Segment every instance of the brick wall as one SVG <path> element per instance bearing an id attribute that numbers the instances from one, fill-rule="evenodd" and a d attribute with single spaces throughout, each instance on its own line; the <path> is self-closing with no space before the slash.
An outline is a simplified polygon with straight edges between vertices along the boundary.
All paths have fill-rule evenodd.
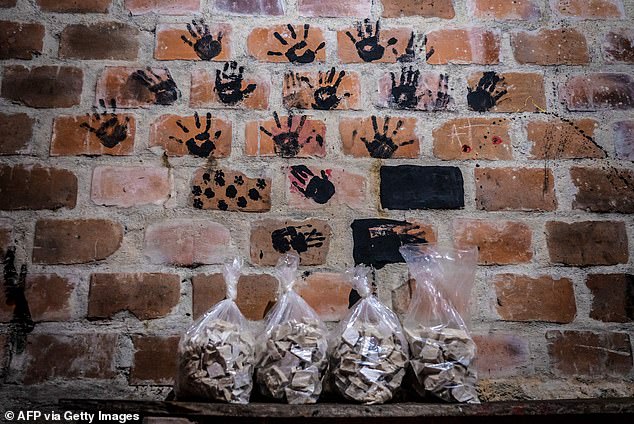
<path id="1" fill-rule="evenodd" d="M 238 287 L 238 304 L 249 318 L 259 319 L 275 299 L 276 282 L 270 273 L 278 257 L 288 249 L 300 254 L 305 284 L 300 293 L 330 322 L 345 314 L 349 293 L 341 272 L 355 262 L 374 263 L 378 296 L 401 313 L 407 305 L 412 284 L 397 249 L 400 243 L 434 241 L 479 247 L 480 259 L 472 304 L 483 399 L 633 395 L 632 340 L 634 333 L 634 148 L 633 3 L 628 0 L 408 0 L 169 0 L 0 0 L 0 253 L 16 259 L 5 264 L 0 317 L 0 396 L 35 401 L 63 395 L 163 398 L 172 384 L 177 335 L 224 294 L 220 263 L 237 253 L 250 259 Z"/>

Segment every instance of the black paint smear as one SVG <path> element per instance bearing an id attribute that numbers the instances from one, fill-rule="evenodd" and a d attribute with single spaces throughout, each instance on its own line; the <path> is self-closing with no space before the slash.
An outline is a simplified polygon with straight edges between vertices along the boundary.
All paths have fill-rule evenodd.
<path id="1" fill-rule="evenodd" d="M 225 211 L 228 209 L 228 205 L 225 200 L 221 200 L 223 199 L 219 200 L 217 205 L 219 210 Z"/>
<path id="2" fill-rule="evenodd" d="M 208 61 L 219 55 L 222 49 L 222 45 L 221 43 L 223 36 L 222 32 L 219 32 L 215 40 L 210 32 L 208 25 L 204 23 L 204 21 L 197 22 L 193 19 L 191 24 L 187 23 L 187 29 L 188 31 L 195 41 L 193 42 L 184 35 L 180 36 L 183 42 L 192 47 L 200 59 Z"/>
<path id="3" fill-rule="evenodd" d="M 400 147 L 406 145 L 413 144 L 416 140 L 410 140 L 397 144 L 393 141 L 393 137 L 397 135 L 403 124 L 401 120 L 398 121 L 395 127 L 390 133 L 389 128 L 390 117 L 384 117 L 384 124 L 382 130 L 379 129 L 376 115 L 371 117 L 374 133 L 373 139 L 369 141 L 364 137 L 359 138 L 365 145 L 371 157 L 376 158 L 388 158 L 392 157 L 396 150 Z M 356 129 L 353 133 L 354 137 L 356 134 Z"/>
<path id="4" fill-rule="evenodd" d="M 200 157 L 208 157 L 216 148 L 215 142 L 217 142 L 222 133 L 220 130 L 216 131 L 213 135 L 213 139 L 210 132 L 211 128 L 211 113 L 206 113 L 206 123 L 204 128 L 197 112 L 194 113 L 195 121 L 195 126 L 199 133 L 185 140 L 170 135 L 168 139 L 174 140 L 181 144 L 185 144 L 190 154 Z M 184 126 L 179 119 L 176 123 L 184 134 L 189 134 L 190 130 L 188 127 Z"/>
<path id="5" fill-rule="evenodd" d="M 350 97 L 350 93 L 346 93 L 341 97 L 337 96 L 337 90 L 342 80 L 345 75 L 345 71 L 341 70 L 338 75 L 335 81 L 336 70 L 333 66 L 330 71 L 323 73 L 319 70 L 319 83 L 320 87 L 314 91 L 313 95 L 314 99 L 312 106 L 314 109 L 323 110 L 331 110 L 336 108 L 344 97 Z"/>
<path id="6" fill-rule="evenodd" d="M 253 83 L 242 89 L 244 67 L 240 66 L 239 69 L 236 61 L 225 64 L 222 71 L 216 69 L 216 73 L 214 89 L 218 95 L 221 102 L 228 105 L 234 105 L 249 97 L 255 90 L 257 86 Z"/>
<path id="7" fill-rule="evenodd" d="M 383 56 L 386 48 L 379 43 L 380 31 L 380 22 L 377 20 L 374 31 L 369 19 L 366 19 L 362 22 L 357 22 L 357 32 L 358 40 L 354 37 L 350 31 L 346 31 L 346 34 L 355 46 L 356 49 L 359 56 L 363 61 L 368 62 L 381 59 Z M 394 38 L 390 38 L 387 42 L 387 47 L 395 44 L 399 41 Z"/>
<path id="8" fill-rule="evenodd" d="M 221 170 L 216 170 L 214 176 L 214 181 L 217 186 L 223 187 L 225 184 L 225 178 L 224 180 L 225 175 L 223 171 Z"/>
<path id="9" fill-rule="evenodd" d="M 464 207 L 464 193 L 462 173 L 458 167 L 444 166 L 427 166 L 402 165 L 398 166 L 383 166 L 380 170 L 380 200 L 383 208 L 397 210 L 422 209 L 458 209 Z"/>
<path id="10" fill-rule="evenodd" d="M 294 28 L 290 23 L 287 27 L 291 35 L 294 45 L 289 45 L 289 42 L 276 31 L 274 35 L 281 45 L 288 49 L 284 53 L 277 51 L 268 51 L 266 55 L 273 56 L 284 56 L 292 63 L 310 63 L 314 61 L 317 52 L 325 47 L 325 42 L 320 43 L 315 50 L 307 49 L 307 44 L 306 40 L 308 37 L 310 25 L 306 23 L 303 28 L 303 39 L 298 41 L 297 34 Z M 303 53 L 298 54 L 299 51 L 305 49 Z"/>
<path id="11" fill-rule="evenodd" d="M 428 61 L 431 56 L 435 53 L 435 50 L 433 46 L 431 46 L 427 51 L 425 57 L 426 61 Z M 426 47 L 427 47 L 427 38 L 428 37 L 424 36 L 423 41 L 423 46 Z"/>
<path id="12" fill-rule="evenodd" d="M 321 169 L 321 177 L 315 175 L 309 168 L 304 165 L 291 166 L 291 175 L 299 181 L 293 181 L 293 186 L 297 188 L 304 197 L 312 200 L 319 204 L 326 204 L 335 193 L 335 185 L 329 180 L 325 171 Z"/>
<path id="13" fill-rule="evenodd" d="M 414 41 L 415 36 L 414 32 L 411 32 L 411 35 L 407 45 L 404 53 L 400 56 L 397 59 L 398 62 L 411 62 L 415 60 Z"/>
<path id="14" fill-rule="evenodd" d="M 496 93 L 497 84 L 503 82 L 504 78 L 499 76 L 496 72 L 492 71 L 484 72 L 475 89 L 468 87 L 467 101 L 470 108 L 475 111 L 482 112 L 488 111 L 496 105 L 499 99 L 507 93 L 506 89 L 501 90 Z"/>
<path id="15" fill-rule="evenodd" d="M 243 208 L 247 206 L 247 201 L 245 197 L 241 196 L 237 198 L 237 206 Z"/>
<path id="16" fill-rule="evenodd" d="M 104 147 L 113 148 L 125 141 L 128 135 L 128 124 L 131 118 L 127 117 L 121 122 L 115 112 L 116 108 L 116 101 L 111 98 L 111 104 L 112 111 L 109 118 L 102 120 L 107 114 L 106 105 L 104 100 L 100 98 L 99 103 L 103 110 L 104 109 L 103 113 L 94 112 L 93 116 L 100 124 L 96 129 L 85 122 L 79 125 L 81 128 L 85 128 L 96 136 Z"/>
<path id="17" fill-rule="evenodd" d="M 150 75 L 141 69 L 132 74 L 132 78 L 146 88 L 155 95 L 155 104 L 160 105 L 171 105 L 180 97 L 180 93 L 171 75 L 168 70 L 165 78 L 158 75 L 150 68 L 147 69 Z"/>
<path id="18" fill-rule="evenodd" d="M 277 112 L 274 112 L 274 117 L 277 128 L 282 131 L 274 135 L 261 125 L 259 129 L 273 139 L 274 143 L 275 153 L 280 156 L 285 158 L 294 157 L 298 154 L 301 148 L 300 141 L 300 133 L 306 121 L 306 115 L 302 115 L 299 123 L 296 128 L 292 130 L 293 115 L 289 114 L 286 124 L 286 128 L 283 128 L 278 115 Z"/>
<path id="19" fill-rule="evenodd" d="M 252 200 L 256 201 L 261 199 L 262 198 L 259 192 L 259 191 L 254 188 L 251 188 L 248 192 L 248 197 Z"/>
<path id="20" fill-rule="evenodd" d="M 307 225 L 305 226 L 290 226 L 273 231 L 271 235 L 272 246 L 278 253 L 285 253 L 291 250 L 291 249 L 300 254 L 311 248 L 323 246 L 323 242 L 325 238 L 322 233 L 318 232 L 312 225 Z M 307 229 L 304 231 L 301 229 Z"/>
<path id="21" fill-rule="evenodd" d="M 234 185 L 230 185 L 228 186 L 227 187 L 225 193 L 228 198 L 235 198 L 237 194 L 237 190 L 235 186 Z"/>
<path id="22" fill-rule="evenodd" d="M 11 337 L 17 353 L 21 353 L 25 351 L 27 334 L 31 332 L 35 325 L 32 319 L 29 306 L 25 295 L 25 291 L 27 268 L 25 264 L 22 264 L 19 275 L 15 266 L 15 247 L 9 247 L 5 253 L 3 273 L 6 305 L 14 306 L 13 315 L 11 322 L 12 326 Z"/>
<path id="23" fill-rule="evenodd" d="M 414 71 L 412 67 L 408 68 L 410 69 L 402 68 L 399 82 L 397 85 L 395 73 L 390 72 L 391 80 L 392 84 L 391 89 L 389 103 L 391 107 L 403 109 L 415 109 L 420 99 L 416 94 L 419 82 L 420 73 L 419 69 Z"/>

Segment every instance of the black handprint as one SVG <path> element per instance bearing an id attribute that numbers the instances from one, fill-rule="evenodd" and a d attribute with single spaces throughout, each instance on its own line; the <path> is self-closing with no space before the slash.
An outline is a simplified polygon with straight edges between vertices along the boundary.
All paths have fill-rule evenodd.
<path id="1" fill-rule="evenodd" d="M 420 72 L 419 70 L 413 71 L 412 66 L 408 70 L 402 67 L 399 84 L 397 86 L 395 74 L 390 71 L 392 85 L 391 90 L 391 95 L 389 101 L 390 106 L 401 109 L 415 109 L 421 97 L 416 95 L 418 87 Z"/>
<path id="2" fill-rule="evenodd" d="M 296 251 L 299 254 L 305 252 L 310 248 L 323 246 L 323 242 L 326 238 L 311 225 L 304 226 L 290 226 L 273 231 L 271 235 L 272 246 L 278 253 L 285 253 L 292 249 Z M 301 230 L 307 226 L 308 231 L 303 231 Z"/>
<path id="3" fill-rule="evenodd" d="M 303 38 L 301 41 L 297 41 L 297 35 L 292 25 L 288 23 L 287 27 L 293 40 L 295 40 L 295 44 L 289 47 L 285 53 L 274 51 L 268 51 L 267 54 L 271 56 L 286 56 L 289 62 L 296 63 L 310 63 L 314 61 L 317 52 L 325 47 L 325 42 L 320 43 L 315 50 L 307 49 L 299 56 L 297 52 L 307 47 L 306 39 L 308 38 L 309 28 L 310 28 L 309 24 L 304 24 Z M 290 45 L 286 39 L 285 39 L 276 31 L 274 35 L 281 45 L 286 46 Z"/>
<path id="4" fill-rule="evenodd" d="M 341 70 L 338 75 L 335 81 L 336 70 L 333 66 L 329 72 L 322 73 L 321 70 L 318 74 L 319 82 L 319 88 L 314 91 L 314 102 L 311 106 L 315 109 L 322 110 L 331 110 L 336 108 L 339 104 L 343 97 L 350 97 L 350 93 L 346 93 L 341 97 L 337 97 L 337 90 L 342 80 L 345 75 L 345 71 Z"/>
<path id="5" fill-rule="evenodd" d="M 187 44 L 192 47 L 196 53 L 202 60 L 206 60 L 208 61 L 219 55 L 222 49 L 222 32 L 219 32 L 215 40 L 210 32 L 208 25 L 204 23 L 204 21 L 197 22 L 193 19 L 191 24 L 187 24 L 188 31 L 195 41 L 192 41 L 182 34 L 181 39 Z"/>
<path id="6" fill-rule="evenodd" d="M 297 181 L 292 182 L 293 186 L 297 188 L 306 198 L 311 199 L 319 204 L 326 204 L 335 193 L 335 186 L 328 178 L 328 176 L 325 170 L 321 170 L 321 177 L 315 175 L 309 168 L 304 165 L 291 166 L 291 174 Z"/>
<path id="7" fill-rule="evenodd" d="M 434 106 L 434 110 L 445 110 L 452 99 L 452 98 L 448 93 L 449 90 L 448 85 L 449 76 L 446 74 L 440 74 L 438 86 L 438 90 L 436 94 L 436 98 Z"/>
<path id="8" fill-rule="evenodd" d="M 157 74 L 150 68 L 148 68 L 151 78 L 144 70 L 138 70 L 132 75 L 133 79 L 139 82 L 155 95 L 155 103 L 161 105 L 171 105 L 179 98 L 180 94 L 175 82 L 168 71 L 165 79 Z"/>
<path id="9" fill-rule="evenodd" d="M 413 144 L 415 140 L 408 140 L 397 145 L 392 138 L 402 127 L 403 123 L 400 119 L 397 123 L 395 128 L 389 136 L 388 134 L 390 117 L 384 117 L 384 123 L 382 132 L 379 132 L 376 116 L 372 116 L 371 119 L 374 132 L 374 138 L 370 141 L 363 137 L 360 138 L 365 145 L 371 157 L 376 158 L 390 158 L 399 147 L 406 145 Z M 356 134 L 356 130 L 352 132 L 354 137 Z"/>
<path id="10" fill-rule="evenodd" d="M 468 89 L 467 101 L 470 108 L 475 111 L 484 112 L 494 107 L 499 99 L 507 93 L 506 88 L 494 94 L 498 83 L 502 83 L 505 79 L 497 75 L 497 73 L 493 71 L 488 72 L 484 72 L 475 90 L 470 87 Z"/>
<path id="11" fill-rule="evenodd" d="M 358 40 L 347 30 L 346 34 L 354 44 L 360 58 L 366 62 L 369 62 L 380 59 L 384 56 L 385 47 L 379 44 L 380 28 L 379 20 L 377 20 L 374 32 L 369 19 L 366 19 L 362 22 L 357 22 L 357 34 L 360 40 Z M 396 44 L 398 40 L 392 37 L 387 42 L 388 46 Z M 364 23 L 365 25 L 365 33 L 364 30 Z"/>
<path id="12" fill-rule="evenodd" d="M 23 264 L 20 269 L 19 275 L 15 266 L 15 254 L 16 248 L 13 246 L 7 249 L 4 257 L 3 264 L 4 294 L 6 305 L 14 305 L 13 316 L 11 322 L 15 327 L 13 335 L 17 353 L 22 353 L 26 346 L 26 335 L 32 331 L 35 325 L 32 318 L 28 302 L 25 294 L 27 270 L 27 266 Z"/>
<path id="13" fill-rule="evenodd" d="M 194 113 L 195 121 L 195 125 L 199 132 L 185 141 L 181 139 L 170 135 L 169 139 L 174 140 L 181 144 L 185 144 L 191 154 L 200 157 L 208 157 L 216 148 L 214 141 L 218 140 L 221 134 L 220 130 L 216 131 L 213 136 L 213 140 L 210 133 L 211 123 L 211 113 L 207 113 L 206 118 L 206 124 L 203 130 L 201 121 L 197 112 Z M 179 119 L 176 123 L 185 134 L 189 134 L 190 131 Z"/>
<path id="14" fill-rule="evenodd" d="M 106 119 L 107 111 L 106 105 L 104 100 L 100 98 L 99 103 L 104 112 L 100 114 L 96 110 L 92 115 L 100 124 L 97 128 L 93 128 L 89 123 L 85 122 L 79 125 L 84 128 L 96 135 L 102 145 L 108 148 L 113 148 L 126 139 L 128 135 L 128 125 L 130 118 L 126 116 L 122 123 L 119 118 L 115 113 L 116 107 L 116 101 L 112 98 L 110 104 L 112 111 L 110 117 Z"/>
<path id="15" fill-rule="evenodd" d="M 276 154 L 286 158 L 296 156 L 301 148 L 299 135 L 303 127 L 306 120 L 306 115 L 301 116 L 300 121 L 295 130 L 292 130 L 293 115 L 289 115 L 287 119 L 286 127 L 284 130 L 278 116 L 277 112 L 274 112 L 274 117 L 276 125 L 279 131 L 275 134 L 272 133 L 262 126 L 259 129 L 273 139 Z M 305 142 L 309 142 L 312 137 L 311 135 Z"/>
<path id="16" fill-rule="evenodd" d="M 218 69 L 216 72 L 214 91 L 216 91 L 221 102 L 230 105 L 234 105 L 250 96 L 256 88 L 256 84 L 250 84 L 242 90 L 244 67 L 240 66 L 239 69 L 236 61 L 229 63 L 225 63 L 222 72 Z"/>

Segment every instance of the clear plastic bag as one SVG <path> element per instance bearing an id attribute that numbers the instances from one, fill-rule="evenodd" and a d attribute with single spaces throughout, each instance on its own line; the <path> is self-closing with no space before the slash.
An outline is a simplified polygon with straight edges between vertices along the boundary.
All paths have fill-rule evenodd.
<path id="1" fill-rule="evenodd" d="M 292 404 L 316 403 L 322 391 L 323 379 L 328 365 L 327 356 L 328 351 L 327 328 L 318 315 L 293 289 L 297 276 L 299 257 L 294 254 L 286 254 L 277 262 L 276 273 L 280 283 L 280 294 L 277 302 L 265 317 L 266 327 L 263 335 L 258 341 L 258 364 L 256 368 L 256 379 L 262 393 L 266 396 Z"/>
<path id="2" fill-rule="evenodd" d="M 362 297 L 352 308 L 346 318 L 341 321 L 333 342 L 334 349 L 331 356 L 331 368 L 334 384 L 341 395 L 348 399 L 367 404 L 378 404 L 390 401 L 401 385 L 408 361 L 408 345 L 397 315 L 372 295 L 368 279 L 369 267 L 358 266 L 347 272 L 353 287 Z"/>
<path id="3" fill-rule="evenodd" d="M 253 375 L 255 359 L 255 339 L 251 323 L 242 314 L 235 302 L 238 281 L 243 262 L 239 257 L 226 265 L 223 272 L 226 285 L 226 299 L 218 303 L 197 320 L 181 338 L 178 349 L 179 358 L 175 389 L 176 397 L 180 399 L 200 399 L 244 404 L 248 403 L 253 386 Z"/>
<path id="4" fill-rule="evenodd" d="M 449 402 L 479 403 L 476 388 L 477 376 L 473 364 L 476 354 L 476 346 L 469 332 L 469 301 L 474 282 L 477 262 L 477 250 L 459 250 L 431 244 L 407 245 L 400 248 L 400 252 L 407 263 L 411 274 L 417 282 L 403 324 L 410 348 L 410 364 L 416 377 L 415 389 L 422 395 L 430 394 Z"/>

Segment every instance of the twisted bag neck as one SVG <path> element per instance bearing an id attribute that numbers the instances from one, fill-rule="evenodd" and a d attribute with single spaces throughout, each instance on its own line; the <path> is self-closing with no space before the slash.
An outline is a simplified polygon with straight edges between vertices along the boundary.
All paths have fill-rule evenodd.
<path id="1" fill-rule="evenodd" d="M 237 294 L 237 288 L 238 282 L 243 264 L 242 258 L 234 258 L 233 261 L 224 265 L 224 270 L 223 272 L 226 285 L 226 298 L 232 301 L 235 301 Z"/>
<path id="2" fill-rule="evenodd" d="M 368 276 L 370 272 L 371 268 L 364 266 L 357 266 L 347 272 L 353 287 L 358 293 L 361 298 L 365 299 L 371 296 L 372 292 L 369 281 Z"/>
<path id="3" fill-rule="evenodd" d="M 280 258 L 276 267 L 276 272 L 279 282 L 279 293 L 281 297 L 292 291 L 294 285 L 296 280 L 297 270 L 299 263 L 299 257 L 296 255 L 290 254 L 286 254 Z"/>

